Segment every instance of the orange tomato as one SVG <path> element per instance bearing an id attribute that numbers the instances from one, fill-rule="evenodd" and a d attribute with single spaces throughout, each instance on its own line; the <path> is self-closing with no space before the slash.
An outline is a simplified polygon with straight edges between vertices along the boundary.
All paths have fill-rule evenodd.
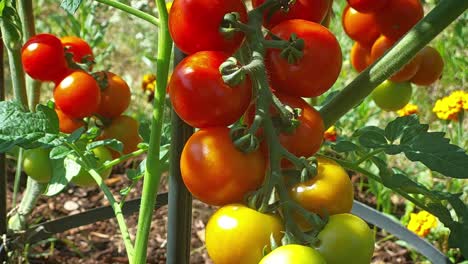
<path id="1" fill-rule="evenodd" d="M 439 52 L 435 49 L 427 45 L 420 53 L 422 58 L 421 64 L 418 71 L 416 73 L 411 79 L 410 81 L 415 84 L 420 85 L 429 85 L 435 82 L 441 77 L 444 66 L 444 62 Z"/>
<path id="2" fill-rule="evenodd" d="M 370 58 L 370 49 L 367 48 L 362 45 L 358 42 L 355 42 L 350 52 L 350 60 L 351 64 L 353 67 L 357 72 L 361 72 L 367 68 L 371 63 Z"/>
<path id="3" fill-rule="evenodd" d="M 111 72 L 98 72 L 98 79 L 107 85 L 101 89 L 101 98 L 97 112 L 100 115 L 107 118 L 114 118 L 120 116 L 128 107 L 130 103 L 131 98 L 131 94 L 130 89 L 127 83 L 119 76 Z"/>
<path id="4" fill-rule="evenodd" d="M 343 12 L 342 19 L 342 24 L 345 31 L 348 36 L 352 39 L 358 42 L 367 47 L 371 47 L 375 40 L 379 37 L 380 33 L 376 25 L 375 17 L 371 14 L 361 13 L 349 6 L 346 6 Z"/>

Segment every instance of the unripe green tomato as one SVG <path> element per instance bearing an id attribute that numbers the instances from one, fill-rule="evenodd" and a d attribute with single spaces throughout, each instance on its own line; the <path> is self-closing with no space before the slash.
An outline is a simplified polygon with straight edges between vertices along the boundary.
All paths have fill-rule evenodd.
<path id="1" fill-rule="evenodd" d="M 317 250 L 310 247 L 301 245 L 293 244 L 289 244 L 277 248 L 264 257 L 262 259 L 258 264 L 325 264 L 327 263 Z"/>
<path id="2" fill-rule="evenodd" d="M 367 223 L 360 218 L 351 214 L 337 214 L 335 215 L 331 215 L 327 224 L 318 236 L 320 243 L 318 247 L 316 247 L 328 264 L 340 264 L 344 263 L 349 264 L 367 264 L 371 263 L 371 259 L 374 251 L 374 236 L 372 231 L 367 224 Z"/>
<path id="3" fill-rule="evenodd" d="M 81 168 L 80 172 L 76 176 L 72 178 L 71 182 L 81 187 L 90 187 L 96 185 L 96 183 L 92 176 L 86 171 L 82 168 Z M 98 159 L 98 167 L 102 165 L 105 161 L 112 160 L 112 155 L 110 151 L 105 147 L 104 146 L 100 146 L 92 150 L 94 154 Z M 102 179 L 107 179 L 109 176 L 111 172 L 112 168 L 110 168 L 100 173 Z"/>
<path id="4" fill-rule="evenodd" d="M 412 93 L 412 87 L 410 82 L 403 82 L 397 83 L 387 80 L 375 88 L 371 95 L 376 105 L 383 110 L 388 111 L 396 111 L 404 107 L 410 101 Z"/>
<path id="5" fill-rule="evenodd" d="M 32 149 L 25 150 L 24 154 L 23 165 L 23 169 L 28 176 L 40 183 L 47 183 L 50 181 L 52 174 L 52 165 L 49 158 L 49 154 L 50 150 L 42 148 L 38 148 Z"/>

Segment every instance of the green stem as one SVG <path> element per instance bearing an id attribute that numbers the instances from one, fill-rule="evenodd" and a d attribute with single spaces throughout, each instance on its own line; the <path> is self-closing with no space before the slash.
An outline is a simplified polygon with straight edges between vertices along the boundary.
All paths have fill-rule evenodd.
<path id="1" fill-rule="evenodd" d="M 462 146 L 464 146 L 464 136 L 463 138 L 464 130 L 464 114 L 465 114 L 463 110 L 462 109 L 458 116 L 458 121 L 457 138 L 457 145 Z"/>
<path id="2" fill-rule="evenodd" d="M 134 262 L 137 264 L 142 264 L 146 263 L 146 256 L 148 240 L 155 203 L 160 181 L 160 177 L 163 171 L 159 163 L 160 159 L 160 148 L 162 129 L 165 101 L 167 80 L 172 47 L 172 43 L 168 28 L 168 16 L 165 0 L 157 0 L 156 2 L 160 18 L 160 25 L 158 33 L 157 75 L 158 77 L 157 87 L 153 103 L 153 110 L 150 139 L 145 173 L 143 187 L 141 204 L 138 223 L 137 235 L 135 245 L 135 255 Z"/>
<path id="3" fill-rule="evenodd" d="M 362 157 L 357 161 L 355 163 L 356 166 L 358 166 L 369 159 L 384 151 L 383 149 L 376 149 L 374 150 Z"/>
<path id="4" fill-rule="evenodd" d="M 15 231 L 20 231 L 25 229 L 27 225 L 27 218 L 32 211 L 35 207 L 37 200 L 43 191 L 45 190 L 46 186 L 45 184 L 41 184 L 32 179 L 33 178 L 28 177 L 27 186 L 24 192 L 24 195 L 18 208 L 15 214 L 10 218 L 9 223 L 9 229 Z"/>
<path id="5" fill-rule="evenodd" d="M 17 196 L 19 189 L 20 181 L 21 177 L 22 165 L 24 153 L 24 149 L 23 148 L 19 148 L 18 154 L 17 163 L 14 181 L 12 199 L 12 208 L 15 208 L 17 203 Z"/>
<path id="6" fill-rule="evenodd" d="M 159 19 L 149 14 L 137 9 L 130 6 L 114 0 L 94 0 L 96 1 L 113 7 L 144 20 L 156 26 L 160 26 L 161 23 Z"/>
<path id="7" fill-rule="evenodd" d="M 137 157 L 143 154 L 148 150 L 146 149 L 140 149 L 128 154 L 120 156 L 120 157 L 111 161 L 107 162 L 102 166 L 100 167 L 98 171 L 101 172 L 111 168 L 114 166 L 119 164 L 122 163 L 122 162 L 132 158 Z"/>
<path id="8" fill-rule="evenodd" d="M 373 89 L 401 68 L 445 28 L 468 8 L 468 1 L 452 0 L 443 0 L 425 17 L 379 60 L 364 71 L 353 81 L 320 110 L 322 117 L 327 128 L 334 124 L 340 118 L 356 105 L 358 104 L 371 93 Z"/>
<path id="9" fill-rule="evenodd" d="M 0 235 L 3 239 L 3 235 L 7 233 L 7 229 L 8 225 L 7 220 L 7 184 L 6 161 L 6 157 L 5 153 L 0 153 Z M 5 100 L 5 87 L 4 83 L 3 50 L 3 42 L 0 41 L 0 101 Z M 0 252 L 0 262 L 2 263 L 7 261 L 7 255 L 4 250 Z"/>

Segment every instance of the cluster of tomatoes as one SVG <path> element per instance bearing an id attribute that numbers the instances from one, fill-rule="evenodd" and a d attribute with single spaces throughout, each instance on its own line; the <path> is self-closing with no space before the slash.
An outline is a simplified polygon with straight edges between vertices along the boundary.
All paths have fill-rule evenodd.
<path id="1" fill-rule="evenodd" d="M 268 169 L 268 146 L 262 141 L 260 148 L 249 152 L 243 151 L 236 146 L 229 126 L 241 119 L 248 126 L 253 124 L 257 98 L 253 96 L 256 85 L 249 76 L 234 85 L 228 85 L 224 80 L 219 68 L 243 43 L 245 36 L 242 31 L 235 31 L 226 37 L 220 29 L 225 14 L 235 12 L 241 24 L 248 22 L 247 10 L 242 0 L 174 0 L 169 15 L 169 30 L 176 46 L 188 56 L 174 68 L 168 87 L 171 102 L 175 111 L 185 122 L 198 129 L 188 140 L 181 155 L 180 166 L 183 180 L 189 191 L 198 199 L 208 204 L 222 207 L 210 219 L 206 228 L 206 243 L 208 254 L 215 263 L 369 263 L 373 252 L 373 234 L 363 220 L 350 214 L 353 201 L 353 188 L 348 175 L 336 162 L 325 158 L 318 158 L 317 175 L 307 181 L 287 186 L 290 198 L 307 210 L 322 216 L 329 215 L 328 222 L 318 236 L 321 243 L 314 248 L 305 245 L 293 244 L 281 246 L 264 256 L 264 249 L 270 249 L 271 239 L 280 241 L 285 232 L 285 226 L 279 213 L 262 213 L 245 205 L 245 197 L 261 187 Z M 271 89 L 282 104 L 293 109 L 299 109 L 297 119 L 300 123 L 291 131 L 279 131 L 278 140 L 286 150 L 298 157 L 311 157 L 318 151 L 323 141 L 324 125 L 320 114 L 301 97 L 317 97 L 331 88 L 340 73 L 342 61 L 340 46 L 334 35 L 325 27 L 320 24 L 326 17 L 331 4 L 330 0 L 305 0 L 292 2 L 288 11 L 280 10 L 275 13 L 265 10 L 263 26 L 270 30 L 265 40 L 303 40 L 302 53 L 292 61 L 288 61 L 281 49 L 268 48 L 265 55 L 265 62 Z M 303 232 L 311 229 L 310 224 L 297 213 L 294 218 Z M 265 0 L 252 0 L 253 7 L 261 6 Z M 269 113 L 273 118 L 279 114 L 273 105 Z M 283 159 L 280 166 L 287 168 L 293 164 Z M 257 135 L 261 138 L 264 132 L 260 129 Z"/>
<path id="2" fill-rule="evenodd" d="M 343 12 L 342 19 L 343 28 L 348 36 L 355 41 L 350 53 L 351 64 L 356 71 L 360 72 L 377 60 L 419 21 L 425 14 L 420 0 L 348 0 L 348 4 Z M 418 85 L 430 85 L 440 78 L 443 70 L 444 62 L 438 51 L 430 46 L 427 46 L 388 80 L 374 90 L 372 96 L 376 104 L 385 111 L 396 111 L 405 106 L 411 100 L 412 88 L 411 83 Z"/>
<path id="3" fill-rule="evenodd" d="M 138 133 L 138 123 L 135 119 L 122 114 L 128 108 L 131 97 L 130 89 L 126 82 L 119 76 L 111 72 L 105 71 L 91 73 L 94 62 L 94 56 L 90 45 L 84 40 L 75 36 L 68 36 L 60 38 L 52 34 L 39 34 L 30 38 L 24 45 L 21 52 L 22 63 L 25 71 L 31 78 L 43 82 L 53 82 L 55 86 L 53 93 L 60 131 L 64 133 L 71 133 L 81 127 L 88 127 L 91 123 L 91 118 L 101 121 L 93 123 L 102 123 L 102 131 L 98 139 L 117 139 L 123 143 L 123 153 L 127 154 L 136 150 L 141 139 Z M 24 162 L 24 170 L 31 177 L 40 182 L 47 183 L 52 175 L 52 171 L 47 149 L 33 149 L 26 152 Z M 116 157 L 121 154 L 102 146 L 92 150 L 101 163 Z M 94 185 L 94 181 L 88 173 L 83 170 L 71 180 L 76 184 L 82 186 Z M 45 164 L 49 167 L 39 172 L 34 168 L 40 163 Z M 109 176 L 110 170 L 102 172 L 101 176 L 105 178 Z M 79 142 L 84 149 L 87 142 Z M 43 160 L 44 162 L 38 162 L 34 160 Z"/>

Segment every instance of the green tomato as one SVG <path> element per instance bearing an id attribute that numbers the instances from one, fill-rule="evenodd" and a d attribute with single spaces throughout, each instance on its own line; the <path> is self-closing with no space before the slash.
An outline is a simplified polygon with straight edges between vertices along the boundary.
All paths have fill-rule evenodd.
<path id="1" fill-rule="evenodd" d="M 258 264 L 325 264 L 327 263 L 317 250 L 307 246 L 292 244 L 287 245 L 283 246 L 277 248 L 264 257 Z"/>
<path id="2" fill-rule="evenodd" d="M 338 214 L 336 215 L 331 215 L 327 224 L 318 236 L 320 243 L 317 249 L 325 259 L 327 264 L 339 264 L 343 263 L 350 264 L 370 264 L 374 249 L 374 236 L 372 230 L 368 227 L 367 223 L 360 218 L 351 214 Z"/>
<path id="3" fill-rule="evenodd" d="M 371 95 L 376 105 L 383 110 L 388 111 L 396 111 L 404 107 L 410 101 L 412 93 L 412 85 L 408 82 L 403 82 L 397 83 L 387 80 L 375 88 Z"/>
<path id="4" fill-rule="evenodd" d="M 71 182 L 81 187 L 90 187 L 96 185 L 96 183 L 92 176 L 86 171 L 82 168 L 78 174 L 74 177 L 72 178 Z M 92 151 L 97 158 L 98 160 L 98 167 L 102 165 L 105 161 L 112 160 L 112 155 L 110 151 L 105 147 L 104 146 L 100 146 L 98 147 L 93 149 Z M 100 173 L 102 179 L 104 179 L 108 178 L 111 172 L 112 168 L 110 168 Z"/>
<path id="5" fill-rule="evenodd" d="M 33 149 L 25 150 L 24 154 L 23 165 L 23 169 L 28 176 L 40 183 L 47 183 L 50 181 L 52 173 L 52 165 L 49 158 L 49 154 L 50 150 L 42 148 Z"/>

